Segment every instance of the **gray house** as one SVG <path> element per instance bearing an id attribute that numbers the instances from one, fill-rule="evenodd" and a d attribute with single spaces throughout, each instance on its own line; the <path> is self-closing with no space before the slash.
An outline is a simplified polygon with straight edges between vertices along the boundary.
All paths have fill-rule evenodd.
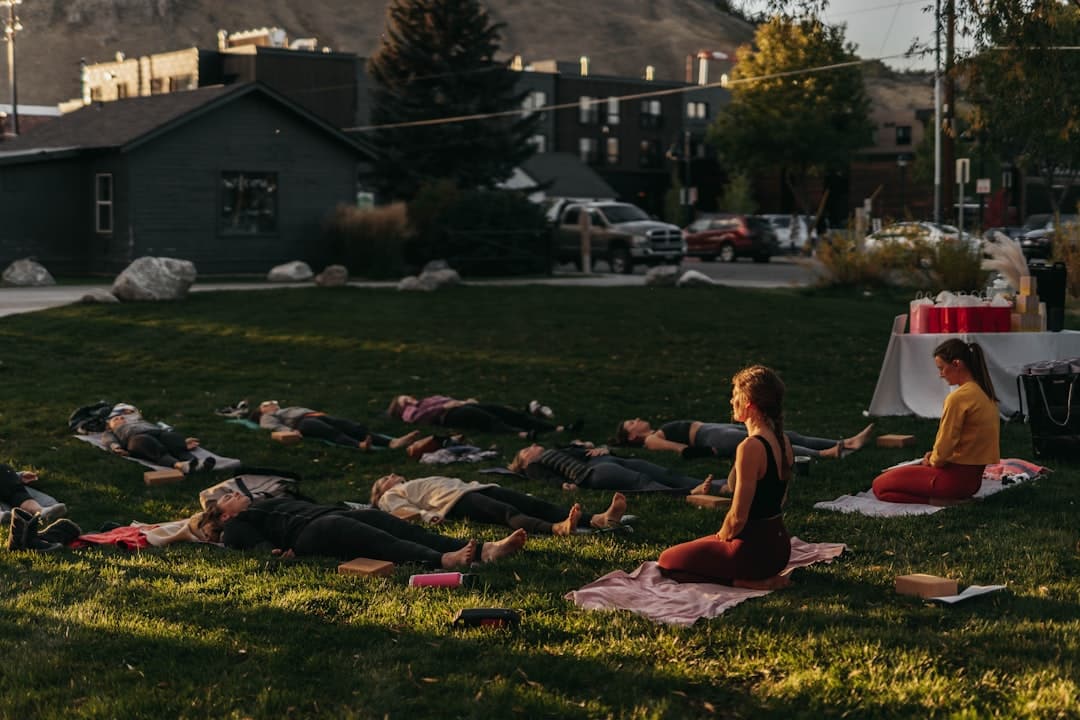
<path id="1" fill-rule="evenodd" d="M 276 263 L 301 258 L 316 268 L 334 259 L 321 234 L 321 221 L 338 203 L 355 203 L 358 175 L 370 172 L 371 150 L 275 92 L 257 83 L 214 87 L 89 105 L 0 145 L 0 266 L 20 257 L 33 256 L 56 273 L 113 273 L 144 254 L 193 260 L 200 273 L 262 273 Z"/>

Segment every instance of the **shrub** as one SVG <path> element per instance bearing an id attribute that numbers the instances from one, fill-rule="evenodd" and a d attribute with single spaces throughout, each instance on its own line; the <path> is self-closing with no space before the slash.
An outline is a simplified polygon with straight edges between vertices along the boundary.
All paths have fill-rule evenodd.
<path id="1" fill-rule="evenodd" d="M 817 258 L 825 270 L 825 274 L 822 278 L 822 284 L 831 286 L 850 287 L 884 284 L 882 273 L 882 266 L 877 263 L 874 256 L 864 251 L 858 246 L 854 232 L 847 230 L 836 230 L 829 234 L 829 239 L 818 243 Z"/>
<path id="2" fill-rule="evenodd" d="M 345 204 L 339 204 L 324 221 L 323 230 L 336 261 L 348 267 L 349 273 L 374 278 L 400 277 L 404 270 L 403 252 L 409 232 L 409 225 L 405 206 L 402 202 L 386 206 L 361 209 Z"/>
<path id="3" fill-rule="evenodd" d="M 990 274 L 980 268 L 983 253 L 972 250 L 965 243 L 944 241 L 938 244 L 932 257 L 932 270 L 940 289 L 955 291 L 981 292 L 986 286 Z"/>
<path id="4" fill-rule="evenodd" d="M 724 188 L 723 194 L 718 199 L 718 205 L 720 209 L 728 212 L 744 214 L 753 214 L 757 212 L 757 206 L 753 198 L 753 188 L 749 177 L 744 173 L 739 173 L 732 176 Z"/>

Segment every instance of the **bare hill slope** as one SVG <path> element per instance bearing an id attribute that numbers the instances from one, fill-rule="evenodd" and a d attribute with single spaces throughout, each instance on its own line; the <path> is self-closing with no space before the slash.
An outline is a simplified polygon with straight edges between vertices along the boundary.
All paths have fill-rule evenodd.
<path id="1" fill-rule="evenodd" d="M 385 0 L 112 0 L 26 0 L 18 7 L 23 29 L 16 37 L 19 104 L 52 104 L 79 96 L 79 58 L 92 62 L 111 60 L 118 51 L 130 57 L 188 47 L 215 48 L 217 30 L 237 31 L 262 27 L 282 27 L 291 38 L 315 37 L 321 45 L 369 56 L 377 47 L 385 24 Z M 487 0 L 493 18 L 506 24 L 502 34 L 502 51 L 522 55 L 526 61 L 544 59 L 576 60 L 580 55 L 590 56 L 594 73 L 640 76 L 649 64 L 656 66 L 658 79 L 683 79 L 686 55 L 703 49 L 731 51 L 752 38 L 752 27 L 740 19 L 717 10 L 708 0 Z M 0 52 L 0 98 L 9 103 L 5 55 Z"/>

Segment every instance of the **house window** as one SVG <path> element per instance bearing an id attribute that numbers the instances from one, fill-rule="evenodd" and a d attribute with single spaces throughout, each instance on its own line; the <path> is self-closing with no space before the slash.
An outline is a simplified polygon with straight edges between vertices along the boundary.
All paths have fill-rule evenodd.
<path id="1" fill-rule="evenodd" d="M 607 110 L 606 115 L 606 123 L 610 125 L 618 125 L 620 121 L 619 106 L 619 98 L 615 97 L 608 97 L 606 105 Z"/>
<path id="2" fill-rule="evenodd" d="M 581 96 L 579 99 L 579 122 L 582 124 L 597 124 L 599 115 L 597 101 L 589 96 Z"/>
<path id="3" fill-rule="evenodd" d="M 640 124 L 642 128 L 659 128 L 662 123 L 662 108 L 660 100 L 642 100 L 641 104 L 640 119 Z"/>
<path id="4" fill-rule="evenodd" d="M 599 160 L 598 143 L 594 138 L 579 138 L 579 157 L 582 162 L 588 164 L 597 164 Z"/>
<path id="5" fill-rule="evenodd" d="M 95 229 L 98 234 L 111 234 L 113 230 L 113 176 L 109 173 L 97 173 L 95 177 Z"/>
<path id="6" fill-rule="evenodd" d="M 124 99 L 129 97 L 129 87 L 127 83 L 119 83 L 117 86 L 117 99 Z"/>
<path id="7" fill-rule="evenodd" d="M 528 116 L 540 110 L 546 106 L 547 102 L 546 93 L 543 91 L 538 91 L 534 90 L 529 92 L 522 102 L 522 116 Z"/>
<path id="8" fill-rule="evenodd" d="M 910 145 L 912 141 L 912 137 L 911 126 L 896 126 L 896 145 L 900 146 L 903 145 Z"/>
<path id="9" fill-rule="evenodd" d="M 193 79 L 191 75 L 181 75 L 168 78 L 168 92 L 185 91 L 183 90 L 193 89 Z"/>
<path id="10" fill-rule="evenodd" d="M 273 233 L 277 231 L 278 210 L 277 205 L 277 173 L 236 172 L 228 171 L 221 174 L 221 231 L 225 234 L 245 234 L 249 235 Z"/>
<path id="11" fill-rule="evenodd" d="M 686 116 L 690 119 L 706 119 L 708 115 L 708 104 L 705 102 L 697 101 L 687 102 L 686 109 Z"/>
<path id="12" fill-rule="evenodd" d="M 658 141 L 651 139 L 646 139 L 641 141 L 639 155 L 639 165 L 643 168 L 657 168 L 661 166 L 661 155 Z"/>
<path id="13" fill-rule="evenodd" d="M 606 141 L 606 163 L 609 165 L 618 165 L 620 161 L 620 146 L 618 138 L 609 137 Z"/>
<path id="14" fill-rule="evenodd" d="M 546 152 L 546 136 L 542 134 L 537 134 L 530 137 L 528 141 L 533 145 L 537 154 L 540 154 Z"/>
<path id="15" fill-rule="evenodd" d="M 102 100 L 102 88 L 99 86 L 94 86 L 90 88 L 90 100 L 96 102 Z"/>
<path id="16" fill-rule="evenodd" d="M 151 95 L 157 95 L 163 93 L 163 79 L 154 77 L 150 81 L 150 89 Z"/>

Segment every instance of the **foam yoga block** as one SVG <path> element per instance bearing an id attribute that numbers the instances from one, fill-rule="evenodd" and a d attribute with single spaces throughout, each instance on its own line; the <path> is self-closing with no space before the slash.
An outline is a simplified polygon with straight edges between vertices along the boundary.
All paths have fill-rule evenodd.
<path id="1" fill-rule="evenodd" d="M 283 444 L 288 445 L 296 444 L 302 442 L 302 435 L 297 431 L 293 431 L 276 431 L 272 433 L 272 439 Z"/>
<path id="2" fill-rule="evenodd" d="M 912 574 L 897 577 L 895 581 L 896 592 L 900 594 L 913 595 L 924 598 L 956 595 L 958 588 L 958 581 L 926 574 Z"/>
<path id="3" fill-rule="evenodd" d="M 690 504 L 705 508 L 709 508 L 714 509 L 728 506 L 731 502 L 730 498 L 708 495 L 688 495 L 685 500 Z"/>
<path id="4" fill-rule="evenodd" d="M 876 440 L 877 447 L 890 448 L 899 448 L 915 446 L 915 436 L 911 435 L 887 434 L 879 436 Z"/>
<path id="5" fill-rule="evenodd" d="M 144 482 L 148 485 L 157 485 L 177 482 L 183 480 L 185 476 L 180 470 L 174 469 L 164 469 L 162 470 L 148 471 L 144 473 Z"/>
<path id="6" fill-rule="evenodd" d="M 349 574 L 367 577 L 384 577 L 392 574 L 394 569 L 394 564 L 390 562 L 365 558 L 356 558 L 338 566 L 338 574 Z"/>

